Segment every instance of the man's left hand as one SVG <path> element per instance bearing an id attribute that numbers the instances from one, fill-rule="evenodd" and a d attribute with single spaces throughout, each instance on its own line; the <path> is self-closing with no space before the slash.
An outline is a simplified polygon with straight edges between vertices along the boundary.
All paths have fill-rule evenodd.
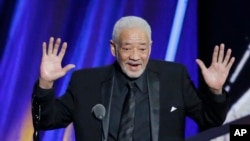
<path id="1" fill-rule="evenodd" d="M 225 46 L 223 43 L 219 45 L 221 46 L 216 45 L 214 48 L 211 65 L 207 68 L 201 59 L 196 59 L 196 63 L 198 64 L 200 68 L 204 79 L 206 83 L 210 89 L 214 94 L 222 94 L 222 92 L 223 86 L 228 76 L 230 70 L 235 60 L 235 57 L 231 57 L 231 54 L 232 50 L 230 49 L 227 50 L 226 55 L 224 55 L 224 50 Z"/>

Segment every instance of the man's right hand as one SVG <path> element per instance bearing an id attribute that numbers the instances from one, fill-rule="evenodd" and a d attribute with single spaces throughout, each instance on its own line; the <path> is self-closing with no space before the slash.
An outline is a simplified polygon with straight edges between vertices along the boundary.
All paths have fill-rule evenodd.
<path id="1" fill-rule="evenodd" d="M 59 39 L 58 37 L 54 43 L 54 37 L 50 37 L 49 43 L 47 48 L 47 45 L 44 41 L 42 45 L 43 49 L 42 62 L 41 60 L 40 73 L 39 86 L 44 89 L 49 89 L 53 87 L 53 85 L 54 81 L 62 77 L 71 69 L 75 67 L 75 65 L 73 64 L 69 64 L 62 68 L 61 63 L 66 51 L 67 45 L 67 43 L 65 42 L 63 43 L 61 48 L 59 52 L 59 48 L 61 41 L 60 37 Z"/>

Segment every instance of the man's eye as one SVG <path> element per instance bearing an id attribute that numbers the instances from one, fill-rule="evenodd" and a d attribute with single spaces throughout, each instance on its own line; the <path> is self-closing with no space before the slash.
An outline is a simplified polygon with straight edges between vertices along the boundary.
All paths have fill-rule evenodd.
<path id="1" fill-rule="evenodd" d="M 130 50 L 130 48 L 121 48 L 126 51 Z"/>
<path id="2" fill-rule="evenodd" d="M 142 51 L 146 51 L 148 49 L 144 48 L 141 48 L 138 50 Z"/>

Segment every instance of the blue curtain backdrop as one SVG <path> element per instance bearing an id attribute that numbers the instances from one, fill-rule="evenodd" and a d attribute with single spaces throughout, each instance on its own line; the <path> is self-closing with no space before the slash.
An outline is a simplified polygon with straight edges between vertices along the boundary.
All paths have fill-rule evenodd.
<path id="1" fill-rule="evenodd" d="M 190 74 L 196 85 L 198 80 L 198 69 L 195 60 L 197 56 L 197 0 L 103 0 L 29 0 L 0 0 L 0 108 L 0 141 L 31 141 L 33 131 L 31 113 L 31 95 L 34 84 L 39 76 L 39 70 L 42 53 L 42 41 L 48 41 L 50 36 L 59 37 L 68 43 L 68 48 L 65 57 L 63 61 L 63 65 L 70 63 L 76 64 L 76 69 L 101 66 L 112 63 L 114 60 L 110 53 L 109 44 L 114 23 L 122 16 L 131 15 L 141 16 L 147 20 L 152 28 L 153 45 L 151 58 L 179 62 L 185 64 Z M 41 138 L 45 141 L 69 141 L 74 140 L 74 135 L 73 126 L 69 124 L 68 128 L 41 132 Z M 59 95 L 63 94 L 67 86 L 72 70 L 68 75 L 56 82 L 56 89 Z M 186 137 L 189 137 L 197 133 L 197 125 L 187 117 L 186 132 Z"/>

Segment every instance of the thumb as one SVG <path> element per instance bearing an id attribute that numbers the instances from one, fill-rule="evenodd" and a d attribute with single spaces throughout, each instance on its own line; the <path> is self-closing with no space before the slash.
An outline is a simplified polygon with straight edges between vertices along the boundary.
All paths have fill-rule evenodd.
<path id="1" fill-rule="evenodd" d="M 198 59 L 196 59 L 196 62 L 202 71 L 206 69 L 206 67 L 202 60 Z"/>
<path id="2" fill-rule="evenodd" d="M 75 66 L 74 64 L 69 64 L 67 65 L 63 68 L 63 71 L 66 73 L 70 70 L 76 67 Z"/>

